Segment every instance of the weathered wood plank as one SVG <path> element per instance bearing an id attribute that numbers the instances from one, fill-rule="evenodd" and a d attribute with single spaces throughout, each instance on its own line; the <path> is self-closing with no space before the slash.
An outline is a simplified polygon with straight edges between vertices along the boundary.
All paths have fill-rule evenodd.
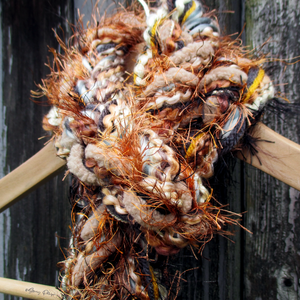
<path id="1" fill-rule="evenodd" d="M 299 192 L 267 175 L 247 166 L 246 188 L 245 192 L 247 204 L 246 226 L 252 231 L 254 235 L 246 235 L 245 254 L 245 299 L 299 299 L 300 295 L 299 280 L 300 245 L 299 230 L 300 221 L 299 208 Z M 247 4 L 246 17 L 247 24 L 246 33 L 247 44 L 258 49 L 270 36 L 271 40 L 263 49 L 265 53 L 269 53 L 269 57 L 283 60 L 299 56 L 300 28 L 299 24 L 300 16 L 300 8 L 299 1 L 263 0 L 248 0 Z M 293 102 L 299 103 L 300 81 L 299 63 L 287 66 L 283 61 L 272 62 L 271 76 L 279 92 Z M 296 113 L 292 116 L 284 113 L 276 114 L 269 112 L 264 115 L 264 123 L 279 133 L 299 143 L 299 117 Z"/>
<path id="2" fill-rule="evenodd" d="M 36 90 L 35 83 L 40 83 L 49 71 L 45 64 L 50 53 L 48 51 L 48 46 L 58 48 L 58 44 L 51 28 L 61 32 L 60 27 L 64 30 L 65 37 L 71 35 L 66 20 L 72 21 L 73 15 L 72 1 L 33 1 L 1 1 L 2 53 L 3 90 L 1 97 L 3 101 L 2 111 L 7 132 L 2 141 L 2 145 L 6 144 L 6 164 L 4 173 L 8 173 L 41 149 L 47 139 L 39 140 L 41 136 L 45 135 L 41 127 L 42 116 L 48 111 L 49 107 L 45 105 L 45 98 L 41 103 L 37 104 L 30 100 L 30 90 Z M 67 197 L 68 184 L 61 184 L 62 176 L 56 178 L 16 204 L 4 214 L 3 227 L 4 236 L 3 245 L 4 276 L 10 278 L 29 281 L 51 285 L 57 284 L 57 262 L 63 258 L 57 238 L 69 236 L 69 208 Z M 61 239 L 62 248 L 67 245 L 67 240 Z M 7 300 L 15 297 L 6 296 Z"/>

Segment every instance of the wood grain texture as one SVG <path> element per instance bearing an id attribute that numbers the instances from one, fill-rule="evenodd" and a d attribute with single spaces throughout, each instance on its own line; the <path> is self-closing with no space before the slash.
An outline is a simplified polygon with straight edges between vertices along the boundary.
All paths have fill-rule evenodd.
<path id="1" fill-rule="evenodd" d="M 28 282 L 4 278 L 0 278 L 0 292 L 10 295 L 26 298 L 40 300 L 57 300 L 62 299 L 62 293 L 57 289 L 55 287 L 44 285 Z"/>
<path id="2" fill-rule="evenodd" d="M 50 142 L 45 146 L 36 154 L 6 176 L 0 180 L 0 212 L 11 206 L 18 200 L 58 174 L 62 172 L 65 165 L 66 161 L 56 156 L 56 151 L 53 142 Z"/>
<path id="3" fill-rule="evenodd" d="M 244 159 L 249 164 L 264 172 L 300 191 L 300 175 L 299 171 L 300 167 L 300 145 L 280 135 L 262 123 L 260 122 L 255 125 L 250 133 L 252 137 L 257 139 L 255 146 L 257 153 L 253 153 L 248 149 L 244 149 L 243 153 L 238 152 L 238 157 L 243 160 Z"/>
<path id="4" fill-rule="evenodd" d="M 247 210 L 245 225 L 253 234 L 245 234 L 245 286 L 244 299 L 263 299 L 267 300 L 276 299 L 300 299 L 299 281 L 300 277 L 300 237 L 299 233 L 300 225 L 300 218 L 299 209 L 300 205 L 299 192 L 266 174 L 247 165 L 246 170 L 246 183 L 245 190 Z M 300 2 L 295 0 L 248 0 L 246 14 L 246 40 L 248 45 L 258 50 L 262 44 L 271 38 L 262 50 L 273 59 L 267 68 L 276 87 L 278 94 L 299 105 L 300 83 L 300 63 L 288 65 L 284 60 L 291 62 L 291 58 L 299 56 L 300 52 L 299 44 L 300 40 Z M 295 108 L 292 114 L 281 112 L 267 111 L 263 119 L 264 123 L 277 132 L 299 144 L 299 114 Z M 298 171 L 297 161 L 294 172 Z"/>
<path id="5" fill-rule="evenodd" d="M 37 90 L 36 84 L 50 72 L 45 65 L 50 57 L 49 46 L 60 50 L 52 29 L 56 30 L 65 42 L 71 34 L 66 19 L 72 22 L 73 14 L 73 8 L 72 1 L 66 0 L 41 1 L 31 0 L 11 1 L 1 1 L 2 53 L 3 92 L 2 90 L 3 107 L 0 109 L 5 112 L 5 123 L 7 127 L 6 142 L 6 164 L 4 173 L 8 173 L 16 168 L 41 149 L 50 137 L 40 140 L 38 139 L 46 134 L 41 127 L 42 119 L 49 109 L 45 99 L 39 99 L 37 104 L 30 99 L 30 90 Z M 69 182 L 62 183 L 63 173 L 21 200 L 3 214 L 1 230 L 3 232 L 1 253 L 3 263 L 2 270 L 5 277 L 50 285 L 58 285 L 58 272 L 57 263 L 64 259 L 61 249 L 67 248 L 68 243 L 70 216 L 70 209 L 68 201 Z M 16 299 L 16 297 L 6 295 L 4 299 Z"/>

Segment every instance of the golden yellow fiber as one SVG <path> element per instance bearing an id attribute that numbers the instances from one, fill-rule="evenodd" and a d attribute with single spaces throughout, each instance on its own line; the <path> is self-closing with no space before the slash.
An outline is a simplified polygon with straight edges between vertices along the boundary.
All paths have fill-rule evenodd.
<path id="1" fill-rule="evenodd" d="M 151 276 L 153 287 L 154 294 L 155 300 L 159 300 L 159 291 L 158 286 L 155 275 L 154 274 L 153 269 L 150 265 L 149 268 L 149 269 Z"/>
<path id="2" fill-rule="evenodd" d="M 251 96 L 258 87 L 262 81 L 264 77 L 265 73 L 263 69 L 260 69 L 257 76 L 250 87 L 249 88 L 247 93 L 245 97 L 243 102 L 246 103 L 247 103 Z"/>
<path id="3" fill-rule="evenodd" d="M 155 39 L 155 35 L 157 28 L 161 22 L 161 19 L 160 19 L 156 21 L 151 31 L 151 47 L 154 49 L 156 49 L 155 42 L 154 43 Z"/>
<path id="4" fill-rule="evenodd" d="M 135 74 L 133 74 L 133 80 L 135 84 L 136 82 L 137 75 Z"/>
<path id="5" fill-rule="evenodd" d="M 185 22 L 187 19 L 192 13 L 196 8 L 196 4 L 194 0 L 191 7 L 188 11 L 187 11 L 182 21 L 182 24 L 185 23 Z"/>
<path id="6" fill-rule="evenodd" d="M 186 153 L 186 154 L 185 158 L 189 158 L 192 154 L 195 148 L 197 143 L 197 142 L 206 134 L 202 132 L 193 139 Z"/>

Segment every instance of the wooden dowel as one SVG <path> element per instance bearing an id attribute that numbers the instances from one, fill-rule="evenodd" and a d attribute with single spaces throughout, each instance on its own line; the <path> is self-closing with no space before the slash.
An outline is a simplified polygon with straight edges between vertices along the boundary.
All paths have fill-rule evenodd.
<path id="1" fill-rule="evenodd" d="M 270 129 L 265 125 L 259 122 L 253 129 L 251 135 L 259 140 L 256 143 L 256 148 L 258 151 L 257 156 L 252 156 L 249 150 L 243 150 L 243 156 L 241 153 L 237 153 L 237 157 L 243 160 L 257 168 L 278 179 L 300 191 L 300 146 Z"/>
<path id="2" fill-rule="evenodd" d="M 55 287 L 44 285 L 16 280 L 4 278 L 0 278 L 0 293 L 8 294 L 10 295 L 27 298 L 32 299 L 43 299 L 47 300 L 62 299 L 62 293 L 57 289 Z"/>
<path id="3" fill-rule="evenodd" d="M 6 176 L 0 180 L 0 212 L 12 205 L 16 201 L 35 188 L 56 175 L 60 172 L 66 163 L 64 160 L 56 156 L 56 151 L 52 141 L 47 144 L 47 145 L 36 154 Z"/>

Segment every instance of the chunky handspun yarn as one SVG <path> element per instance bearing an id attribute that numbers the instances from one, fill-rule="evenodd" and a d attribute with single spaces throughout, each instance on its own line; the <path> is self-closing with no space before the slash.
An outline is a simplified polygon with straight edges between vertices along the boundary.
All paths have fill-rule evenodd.
<path id="1" fill-rule="evenodd" d="M 45 129 L 53 132 L 58 155 L 66 159 L 69 171 L 73 177 L 70 197 L 72 205 L 73 234 L 67 259 L 64 263 L 61 287 L 68 299 L 176 299 L 176 294 L 172 289 L 172 284 L 163 276 L 155 262 L 175 253 L 188 245 L 197 247 L 205 245 L 215 233 L 222 232 L 225 224 L 236 222 L 212 202 L 213 195 L 206 180 L 213 175 L 213 167 L 218 158 L 231 150 L 238 144 L 246 129 L 254 123 L 256 115 L 267 100 L 273 97 L 274 91 L 271 81 L 262 68 L 263 60 L 247 58 L 239 43 L 221 37 L 217 19 L 206 12 L 198 0 L 162 0 L 150 5 L 140 0 L 144 10 L 124 11 L 103 19 L 96 25 L 75 34 L 74 45 L 68 48 L 59 40 L 65 51 L 64 55 L 55 54 L 55 64 L 50 75 L 40 87 L 53 106 L 43 122 Z"/>

